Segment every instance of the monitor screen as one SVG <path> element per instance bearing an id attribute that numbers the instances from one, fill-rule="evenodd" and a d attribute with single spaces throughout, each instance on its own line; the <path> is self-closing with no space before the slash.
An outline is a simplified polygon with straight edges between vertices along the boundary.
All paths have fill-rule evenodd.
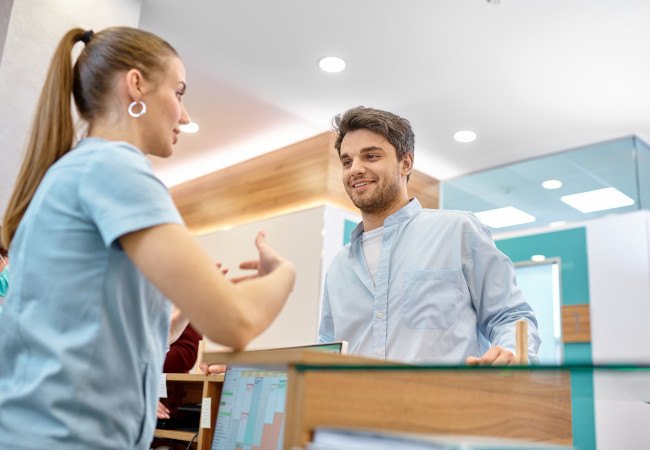
<path id="1" fill-rule="evenodd" d="M 226 372 L 218 410 L 212 450 L 281 450 L 283 446 L 285 408 L 286 402 L 287 369 L 274 367 L 242 365 L 228 365 Z M 320 344 L 311 346 L 296 347 L 336 353 L 345 352 L 345 343 Z"/>

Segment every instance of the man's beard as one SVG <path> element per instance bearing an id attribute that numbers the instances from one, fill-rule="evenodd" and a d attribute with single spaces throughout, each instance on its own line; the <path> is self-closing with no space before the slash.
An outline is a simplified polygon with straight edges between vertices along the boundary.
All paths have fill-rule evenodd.
<path id="1" fill-rule="evenodd" d="M 372 214 L 378 214 L 390 209 L 391 207 L 399 197 L 400 190 L 399 183 L 393 180 L 392 182 L 377 186 L 376 192 L 372 195 L 364 198 L 349 196 L 357 208 L 359 208 L 362 212 Z"/>

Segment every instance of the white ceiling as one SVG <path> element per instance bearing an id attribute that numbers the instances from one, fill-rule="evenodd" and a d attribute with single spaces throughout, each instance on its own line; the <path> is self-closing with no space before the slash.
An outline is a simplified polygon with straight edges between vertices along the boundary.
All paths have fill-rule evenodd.
<path id="1" fill-rule="evenodd" d="M 500 0 L 360 0 L 196 0 L 182 3 L 175 0 L 143 0 L 140 26 L 164 36 L 180 53 L 187 68 L 188 90 L 185 101 L 191 116 L 201 127 L 199 134 L 183 136 L 172 159 L 154 162 L 163 179 L 171 185 L 281 147 L 329 129 L 332 116 L 358 104 L 387 109 L 411 120 L 416 134 L 415 168 L 441 180 L 586 144 L 634 134 L 647 141 L 650 137 L 650 0 Z M 346 59 L 347 69 L 338 75 L 321 72 L 317 65 L 318 58 L 332 54 Z M 475 143 L 461 144 L 452 140 L 454 131 L 471 128 L 479 134 Z"/>

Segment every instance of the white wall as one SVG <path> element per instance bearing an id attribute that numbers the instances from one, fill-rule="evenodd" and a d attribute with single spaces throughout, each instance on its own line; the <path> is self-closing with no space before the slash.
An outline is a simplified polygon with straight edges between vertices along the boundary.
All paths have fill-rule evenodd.
<path id="1" fill-rule="evenodd" d="M 595 363 L 628 362 L 641 362 L 650 363 L 650 260 L 650 211 L 639 211 L 627 214 L 607 216 L 587 223 L 587 235 L 593 359 Z"/>
<path id="2" fill-rule="evenodd" d="M 304 345 L 316 343 L 324 278 L 328 265 L 343 245 L 344 220 L 361 221 L 360 216 L 330 205 L 325 205 L 244 225 L 228 230 L 211 233 L 197 237 L 199 244 L 205 248 L 215 261 L 220 261 L 230 269 L 228 276 L 244 273 L 238 270 L 239 262 L 257 257 L 253 242 L 256 232 L 260 229 L 264 229 L 271 245 L 284 257 L 293 262 L 296 268 L 296 285 L 282 312 L 269 328 L 249 345 L 248 349 Z M 207 342 L 207 349 L 211 350 L 219 348 L 215 343 Z"/>
<path id="3" fill-rule="evenodd" d="M 633 213 L 603 217 L 587 224 L 587 235 L 593 363 L 613 363 L 650 362 L 650 211 L 639 211 Z M 600 371 L 594 374 L 594 390 L 597 445 L 599 449 L 621 448 L 630 449 L 646 449 L 650 440 L 650 407 L 646 402 L 650 401 L 650 372 L 608 372 Z"/>
<path id="4" fill-rule="evenodd" d="M 251 343 L 247 348 L 261 348 L 311 344 L 316 342 L 320 297 L 321 259 L 322 246 L 323 212 L 324 206 L 314 208 L 244 225 L 225 231 L 220 231 L 197 237 L 198 241 L 216 261 L 220 261 L 231 270 L 228 276 L 244 273 L 237 268 L 240 262 L 251 259 L 257 259 L 257 254 L 254 244 L 254 239 L 258 230 L 262 229 L 266 231 L 268 241 L 277 252 L 294 263 L 296 270 L 296 285 L 287 303 L 279 316 L 268 329 Z M 215 347 L 208 343 L 208 350 Z"/>

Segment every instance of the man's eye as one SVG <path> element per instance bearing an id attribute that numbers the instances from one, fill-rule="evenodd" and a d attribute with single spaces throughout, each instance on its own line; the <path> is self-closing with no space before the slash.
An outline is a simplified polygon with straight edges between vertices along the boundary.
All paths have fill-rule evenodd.
<path id="1" fill-rule="evenodd" d="M 349 160 L 346 160 L 342 161 L 343 168 L 344 167 L 348 167 L 351 163 L 351 161 Z"/>

